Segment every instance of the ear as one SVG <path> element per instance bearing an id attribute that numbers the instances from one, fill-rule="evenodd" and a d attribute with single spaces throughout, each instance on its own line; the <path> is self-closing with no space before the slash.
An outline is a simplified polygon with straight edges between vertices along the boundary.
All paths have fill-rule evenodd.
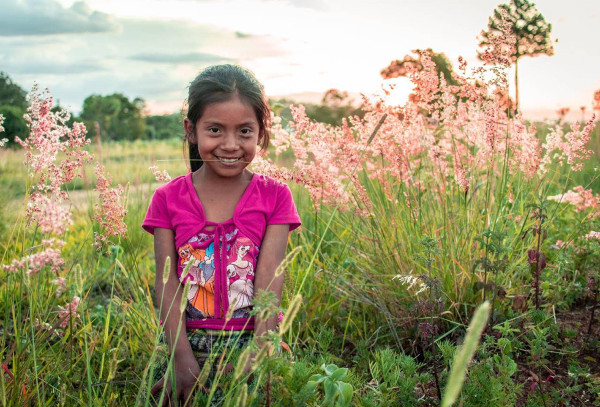
<path id="1" fill-rule="evenodd" d="M 197 144 L 195 129 L 193 123 L 186 117 L 184 120 L 184 124 L 185 136 L 187 140 L 193 144 Z"/>

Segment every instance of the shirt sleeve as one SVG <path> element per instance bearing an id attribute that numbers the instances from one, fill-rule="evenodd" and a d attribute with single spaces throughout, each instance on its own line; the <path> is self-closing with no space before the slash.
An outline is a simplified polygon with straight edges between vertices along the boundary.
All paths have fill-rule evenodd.
<path id="1" fill-rule="evenodd" d="M 278 224 L 289 224 L 289 230 L 291 231 L 297 228 L 302 224 L 296 208 L 290 189 L 286 184 L 283 184 L 277 191 L 277 199 L 272 213 L 267 222 L 267 225 Z"/>
<path id="2" fill-rule="evenodd" d="M 173 229 L 170 218 L 166 202 L 166 197 L 164 191 L 158 188 L 155 192 L 150 203 L 146 216 L 142 224 L 142 228 L 152 234 L 154 234 L 154 228 L 157 227 L 169 229 Z"/>

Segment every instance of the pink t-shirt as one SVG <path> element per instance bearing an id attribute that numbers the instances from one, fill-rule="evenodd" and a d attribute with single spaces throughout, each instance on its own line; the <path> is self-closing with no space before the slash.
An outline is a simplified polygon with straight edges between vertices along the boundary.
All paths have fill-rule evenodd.
<path id="1" fill-rule="evenodd" d="M 233 218 L 221 223 L 207 222 L 202 204 L 192 183 L 191 173 L 172 180 L 155 191 L 142 226 L 147 231 L 153 234 L 155 227 L 166 228 L 174 231 L 176 249 L 178 254 L 178 275 L 182 283 L 191 282 L 186 311 L 186 328 L 249 330 L 254 329 L 254 320 L 249 314 L 252 307 L 254 288 L 253 282 L 260 249 L 267 225 L 276 224 L 289 224 L 290 231 L 296 229 L 301 223 L 289 188 L 284 184 L 272 178 L 255 173 L 235 208 Z M 233 307 L 231 318 L 226 320 L 229 307 Z"/>

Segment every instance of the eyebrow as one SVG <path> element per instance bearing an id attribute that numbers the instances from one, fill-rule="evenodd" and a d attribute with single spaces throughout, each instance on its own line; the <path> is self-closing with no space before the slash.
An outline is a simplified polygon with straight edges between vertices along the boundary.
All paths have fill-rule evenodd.
<path id="1" fill-rule="evenodd" d="M 209 120 L 204 120 L 206 121 L 202 121 L 201 123 L 209 125 L 214 125 L 223 126 L 223 124 L 221 122 Z M 258 122 L 254 121 L 246 121 L 248 122 L 244 122 L 236 126 L 240 127 L 253 125 L 258 126 Z"/>

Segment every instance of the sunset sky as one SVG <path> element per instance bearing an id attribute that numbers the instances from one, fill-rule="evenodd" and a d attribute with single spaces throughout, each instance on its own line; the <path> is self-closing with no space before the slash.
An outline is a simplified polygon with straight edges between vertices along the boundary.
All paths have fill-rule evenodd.
<path id="1" fill-rule="evenodd" d="M 268 95 L 312 94 L 319 95 L 330 88 L 369 94 L 381 90 L 380 69 L 416 48 L 428 48 L 445 53 L 455 65 L 461 55 L 472 65 L 476 64 L 477 36 L 487 25 L 488 18 L 500 0 L 424 0 L 418 1 L 388 0 L 235 0 L 219 1 L 197 0 L 90 0 L 83 2 L 64 0 L 0 0 L 0 69 L 26 90 L 35 82 L 46 88 L 64 105 L 78 113 L 85 96 L 121 92 L 131 98 L 143 97 L 151 113 L 171 112 L 181 108 L 188 84 L 202 67 L 215 63 L 234 62 L 249 67 L 264 84 Z M 553 57 L 522 58 L 519 65 L 521 104 L 525 114 L 533 118 L 552 117 L 558 108 L 568 107 L 579 116 L 579 106 L 586 105 L 591 112 L 593 91 L 600 88 L 600 1 L 592 0 L 539 0 L 535 4 L 553 26 L 552 38 L 557 40 Z M 399 85 L 400 92 L 408 93 L 409 85 Z"/>

